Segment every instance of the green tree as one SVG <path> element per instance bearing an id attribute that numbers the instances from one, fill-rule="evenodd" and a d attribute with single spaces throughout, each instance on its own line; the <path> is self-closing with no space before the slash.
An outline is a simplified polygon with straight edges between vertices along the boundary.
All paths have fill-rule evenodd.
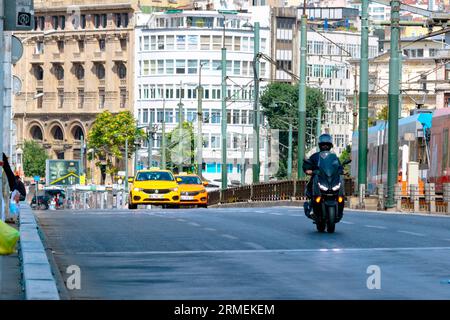
<path id="1" fill-rule="evenodd" d="M 114 114 L 107 111 L 98 114 L 90 131 L 87 138 L 88 144 L 88 148 L 94 149 L 94 156 L 97 161 L 95 165 L 99 166 L 104 162 L 106 165 L 106 173 L 111 175 L 112 179 L 116 175 L 119 170 L 118 161 L 124 158 L 125 143 L 128 138 L 128 159 L 135 151 L 135 141 L 139 140 L 145 136 L 143 130 L 138 130 L 133 115 L 130 111 L 125 111 Z"/>
<path id="2" fill-rule="evenodd" d="M 339 158 L 340 162 L 342 163 L 347 160 L 351 159 L 351 145 L 347 145 L 345 149 L 341 154 Z M 344 174 L 347 175 L 350 173 L 350 164 L 348 164 L 344 166 Z"/>
<path id="3" fill-rule="evenodd" d="M 370 127 L 375 125 L 378 119 L 379 120 L 388 121 L 388 106 L 383 106 L 377 113 L 376 117 L 370 117 L 368 120 L 368 126 Z"/>
<path id="4" fill-rule="evenodd" d="M 183 170 L 190 173 L 196 172 L 195 157 L 196 152 L 195 147 L 197 138 L 194 132 L 193 123 L 187 122 L 183 122 L 181 131 L 178 125 L 172 131 L 166 134 L 166 154 L 167 168 L 176 171 L 181 163 Z"/>
<path id="5" fill-rule="evenodd" d="M 46 160 L 48 159 L 48 155 L 44 148 L 40 144 L 33 140 L 29 141 L 25 141 L 23 151 L 23 164 L 24 172 L 25 176 L 30 177 L 37 176 L 41 177 L 45 177 L 46 165 Z"/>
<path id="6" fill-rule="evenodd" d="M 267 118 L 271 129 L 280 129 L 279 138 L 281 143 L 288 146 L 288 126 L 285 122 L 291 122 L 294 130 L 293 139 L 293 163 L 294 169 L 297 162 L 295 159 L 297 154 L 298 136 L 297 132 L 298 118 L 298 94 L 299 84 L 294 85 L 283 83 L 273 83 L 267 86 L 260 99 L 263 111 Z M 325 101 L 323 95 L 319 89 L 307 87 L 306 96 L 306 110 L 307 124 L 306 145 L 308 149 L 313 148 L 314 139 L 312 139 L 316 132 L 317 121 L 316 121 L 319 107 L 324 115 L 325 109 Z M 276 176 L 280 178 L 286 177 L 287 171 L 287 158 L 288 150 L 285 148 L 280 148 L 280 159 L 279 170 Z M 308 133 L 313 132 L 313 137 Z"/>

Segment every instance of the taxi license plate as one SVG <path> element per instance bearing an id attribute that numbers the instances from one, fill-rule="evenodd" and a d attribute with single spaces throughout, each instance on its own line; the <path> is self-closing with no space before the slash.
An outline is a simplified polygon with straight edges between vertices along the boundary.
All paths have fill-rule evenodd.
<path id="1" fill-rule="evenodd" d="M 181 196 L 181 200 L 194 200 L 194 197 L 192 196 Z"/>
<path id="2" fill-rule="evenodd" d="M 150 197 L 152 199 L 163 199 L 164 197 L 164 195 L 160 194 L 151 194 Z"/>

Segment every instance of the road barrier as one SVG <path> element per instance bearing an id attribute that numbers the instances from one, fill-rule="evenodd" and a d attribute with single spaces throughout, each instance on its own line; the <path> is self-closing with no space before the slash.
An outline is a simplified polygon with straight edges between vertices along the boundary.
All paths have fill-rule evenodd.
<path id="1" fill-rule="evenodd" d="M 283 181 L 277 181 L 261 183 L 231 188 L 222 191 L 220 190 L 209 192 L 208 205 L 243 202 L 262 201 L 302 200 L 306 200 L 305 191 L 307 181 L 303 180 L 285 180 Z M 354 193 L 354 181 L 351 179 L 344 179 L 344 187 L 345 193 L 348 197 Z"/>
<path id="2" fill-rule="evenodd" d="M 80 190 L 66 189 L 66 198 L 64 201 L 63 208 L 71 210 L 79 210 L 98 209 L 102 210 L 107 209 L 111 210 L 114 209 L 121 209 L 126 208 L 127 204 L 127 195 L 124 190 L 118 190 L 92 191 Z"/>
<path id="3" fill-rule="evenodd" d="M 409 212 L 438 213 L 449 214 L 450 190 L 450 184 L 443 184 L 443 188 L 444 192 L 443 195 L 437 195 L 435 191 L 435 183 L 425 183 L 424 194 L 421 193 L 418 185 L 411 185 L 407 186 L 407 193 L 405 194 L 402 189 L 402 184 L 396 184 L 395 190 L 396 210 L 402 212 Z M 383 192 L 379 192 L 379 203 L 384 203 L 385 200 Z M 379 184 L 379 188 L 383 187 Z"/>
<path id="4" fill-rule="evenodd" d="M 26 300 L 60 300 L 59 294 L 51 267 L 46 254 L 44 245 L 39 235 L 37 222 L 29 206 L 21 203 L 21 211 L 19 217 L 20 229 L 19 255 L 22 274 L 22 282 Z"/>

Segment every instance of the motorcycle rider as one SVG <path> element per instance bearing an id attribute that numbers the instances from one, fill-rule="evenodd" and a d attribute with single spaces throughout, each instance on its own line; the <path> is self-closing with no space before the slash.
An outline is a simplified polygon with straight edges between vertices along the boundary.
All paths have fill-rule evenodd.
<path id="1" fill-rule="evenodd" d="M 306 174 L 311 176 L 311 177 L 307 184 L 306 189 L 306 195 L 309 200 L 304 203 L 304 211 L 307 216 L 311 216 L 310 212 L 311 212 L 312 207 L 311 203 L 312 199 L 312 184 L 314 177 L 313 171 L 317 169 L 319 162 L 320 152 L 326 151 L 330 151 L 333 147 L 332 139 L 331 135 L 326 133 L 319 136 L 318 142 L 319 150 L 321 151 L 312 154 L 309 160 L 313 163 L 311 164 L 304 162 L 303 165 L 303 170 Z M 340 174 L 344 173 L 342 165 L 340 169 Z"/>

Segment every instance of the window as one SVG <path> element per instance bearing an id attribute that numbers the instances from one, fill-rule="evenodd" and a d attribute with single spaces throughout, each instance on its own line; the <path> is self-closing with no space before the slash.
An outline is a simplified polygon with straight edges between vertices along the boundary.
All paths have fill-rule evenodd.
<path id="1" fill-rule="evenodd" d="M 107 26 L 107 16 L 106 14 L 102 14 L 101 17 L 101 26 L 104 28 L 108 27 Z"/>
<path id="2" fill-rule="evenodd" d="M 240 118 L 240 110 L 233 110 L 233 124 L 239 124 L 240 120 L 239 122 Z"/>
<path id="3" fill-rule="evenodd" d="M 105 39 L 100 39 L 98 40 L 99 50 L 101 51 L 105 51 L 106 43 Z"/>
<path id="4" fill-rule="evenodd" d="M 63 80 L 64 78 L 64 70 L 62 66 L 58 64 L 54 66 L 54 72 L 57 79 L 58 80 Z"/>
<path id="5" fill-rule="evenodd" d="M 203 122 L 207 124 L 210 123 L 210 110 L 208 109 L 204 109 L 203 112 Z"/>
<path id="6" fill-rule="evenodd" d="M 127 94 L 126 89 L 120 89 L 120 108 L 126 108 L 126 106 Z"/>
<path id="7" fill-rule="evenodd" d="M 246 110 L 242 110 L 241 121 L 242 124 L 247 124 L 248 111 Z"/>
<path id="8" fill-rule="evenodd" d="M 64 90 L 62 89 L 58 89 L 58 107 L 59 109 L 63 108 L 64 102 Z"/>
<path id="9" fill-rule="evenodd" d="M 60 22 L 60 26 L 61 30 L 64 30 L 65 28 L 66 17 L 64 16 L 60 16 L 59 18 Z"/>
<path id="10" fill-rule="evenodd" d="M 149 121 L 149 116 L 148 118 L 149 113 L 147 112 L 150 110 L 146 109 L 143 109 L 142 123 L 147 124 Z"/>
<path id="11" fill-rule="evenodd" d="M 94 26 L 95 28 L 99 28 L 100 26 L 100 16 L 99 14 L 95 14 L 94 17 Z"/>
<path id="12" fill-rule="evenodd" d="M 166 67 L 166 74 L 173 74 L 174 72 L 174 60 L 167 60 L 165 61 Z"/>
<path id="13" fill-rule="evenodd" d="M 126 51 L 127 47 L 127 39 L 120 39 L 120 46 L 122 51 Z"/>
<path id="14" fill-rule="evenodd" d="M 125 28 L 127 28 L 129 24 L 129 17 L 128 13 L 122 13 L 122 26 Z"/>
<path id="15" fill-rule="evenodd" d="M 61 41 L 57 41 L 57 46 L 59 53 L 64 53 L 64 41 L 60 40 Z"/>
<path id="16" fill-rule="evenodd" d="M 34 69 L 34 74 L 36 78 L 36 80 L 41 81 L 43 80 L 44 74 L 43 68 L 40 66 L 35 66 Z"/>
<path id="17" fill-rule="evenodd" d="M 118 67 L 118 75 L 120 79 L 125 79 L 127 74 L 127 71 L 126 66 L 122 63 L 120 63 Z"/>
<path id="18" fill-rule="evenodd" d="M 164 60 L 157 60 L 157 73 L 160 74 L 164 74 Z"/>
<path id="19" fill-rule="evenodd" d="M 157 35 L 157 44 L 158 50 L 164 50 L 164 37 L 163 35 L 159 35 L 158 37 Z"/>
<path id="20" fill-rule="evenodd" d="M 156 46 L 157 48 L 156 44 L 157 38 L 156 36 L 151 36 L 150 39 L 150 49 L 152 50 L 156 50 Z"/>
<path id="21" fill-rule="evenodd" d="M 225 47 L 226 49 L 231 51 L 233 49 L 232 44 L 232 37 L 230 36 L 225 36 Z"/>
<path id="22" fill-rule="evenodd" d="M 36 91 L 37 103 L 37 107 L 38 109 L 42 109 L 43 103 L 43 92 L 42 90 L 38 90 Z M 42 140 L 42 139 L 43 138 L 39 139 Z"/>
<path id="23" fill-rule="evenodd" d="M 39 23 L 39 26 L 40 30 L 43 30 L 41 31 L 45 30 L 45 18 L 44 16 L 40 16 L 38 19 Z"/>
<path id="24" fill-rule="evenodd" d="M 119 28 L 122 26 L 122 14 L 120 13 L 116 13 L 115 15 L 115 19 L 116 27 Z"/>
<path id="25" fill-rule="evenodd" d="M 38 41 L 36 42 L 35 53 L 38 54 L 43 54 L 44 52 L 44 42 L 42 41 Z"/>
<path id="26" fill-rule="evenodd" d="M 213 48 L 211 49 L 216 50 L 220 50 L 222 47 L 222 37 L 220 36 L 213 36 Z"/>
<path id="27" fill-rule="evenodd" d="M 167 35 L 166 38 L 166 50 L 174 50 L 174 36 L 171 36 Z"/>
<path id="28" fill-rule="evenodd" d="M 187 112 L 187 121 L 190 122 L 195 122 L 197 118 L 197 110 L 195 109 L 188 109 Z"/>
<path id="29" fill-rule="evenodd" d="M 186 72 L 186 61 L 184 60 L 176 60 L 176 74 L 185 74 Z"/>
<path id="30" fill-rule="evenodd" d="M 211 114 L 211 123 L 216 124 L 220 123 L 221 115 L 221 110 L 219 109 L 212 109 Z"/>
<path id="31" fill-rule="evenodd" d="M 193 50 L 198 50 L 198 46 L 199 38 L 197 35 L 189 35 L 188 38 L 188 49 Z"/>
<path id="32" fill-rule="evenodd" d="M 185 50 L 186 40 L 186 36 L 182 35 L 177 35 L 177 49 L 180 50 Z"/>
<path id="33" fill-rule="evenodd" d="M 83 13 L 80 17 L 80 25 L 81 29 L 85 29 L 86 27 L 86 15 L 84 14 Z"/>
<path id="34" fill-rule="evenodd" d="M 232 116 L 231 110 L 227 110 L 227 124 L 231 124 Z"/>
<path id="35" fill-rule="evenodd" d="M 241 49 L 241 37 L 237 37 L 237 35 L 234 40 L 234 51 L 240 51 Z"/>
<path id="36" fill-rule="evenodd" d="M 64 140 L 63 132 L 61 128 L 58 126 L 56 126 L 52 128 L 51 133 L 54 139 L 54 140 L 58 140 L 60 141 Z"/>
<path id="37" fill-rule="evenodd" d="M 150 60 L 150 73 L 151 75 L 155 75 L 156 73 L 156 61 L 154 60 Z"/>
<path id="38" fill-rule="evenodd" d="M 241 63 L 240 61 L 234 61 L 233 64 L 233 71 L 234 75 L 240 75 L 240 71 Z"/>
<path id="39" fill-rule="evenodd" d="M 59 29 L 58 28 L 58 23 L 59 21 L 58 16 L 52 16 L 52 28 L 55 30 Z"/>
<path id="40" fill-rule="evenodd" d="M 150 67 L 150 61 L 148 60 L 144 60 L 143 63 L 143 74 L 144 76 L 148 76 L 149 75 Z"/>
<path id="41" fill-rule="evenodd" d="M 96 64 L 96 74 L 98 78 L 98 79 L 103 80 L 105 77 L 105 69 L 103 65 L 104 64 Z"/>
<path id="42" fill-rule="evenodd" d="M 75 76 L 76 76 L 78 80 L 83 80 L 85 75 L 85 72 L 83 66 L 81 64 L 77 64 L 75 67 Z"/>
<path id="43" fill-rule="evenodd" d="M 85 45 L 84 40 L 79 40 L 78 43 L 78 47 L 79 53 L 85 52 L 84 51 Z"/>
<path id="44" fill-rule="evenodd" d="M 207 36 L 202 35 L 200 39 L 201 45 L 200 49 L 203 50 L 210 50 L 210 37 L 209 35 Z"/>
<path id="45" fill-rule="evenodd" d="M 78 92 L 78 108 L 81 109 L 83 108 L 84 104 L 84 98 L 85 96 L 84 91 L 83 89 L 79 89 Z"/>
<path id="46" fill-rule="evenodd" d="M 104 89 L 100 89 L 99 92 L 99 108 L 101 109 L 105 108 L 105 91 Z"/>
<path id="47" fill-rule="evenodd" d="M 212 134 L 211 137 L 211 148 L 215 149 L 219 149 L 221 146 L 220 135 L 214 134 Z"/>
<path id="48" fill-rule="evenodd" d="M 149 51 L 150 47 L 149 36 L 144 36 L 143 39 L 144 46 L 143 49 L 145 51 Z"/>
<path id="49" fill-rule="evenodd" d="M 198 61 L 199 60 L 188 60 L 188 74 L 195 74 L 197 73 Z"/>

